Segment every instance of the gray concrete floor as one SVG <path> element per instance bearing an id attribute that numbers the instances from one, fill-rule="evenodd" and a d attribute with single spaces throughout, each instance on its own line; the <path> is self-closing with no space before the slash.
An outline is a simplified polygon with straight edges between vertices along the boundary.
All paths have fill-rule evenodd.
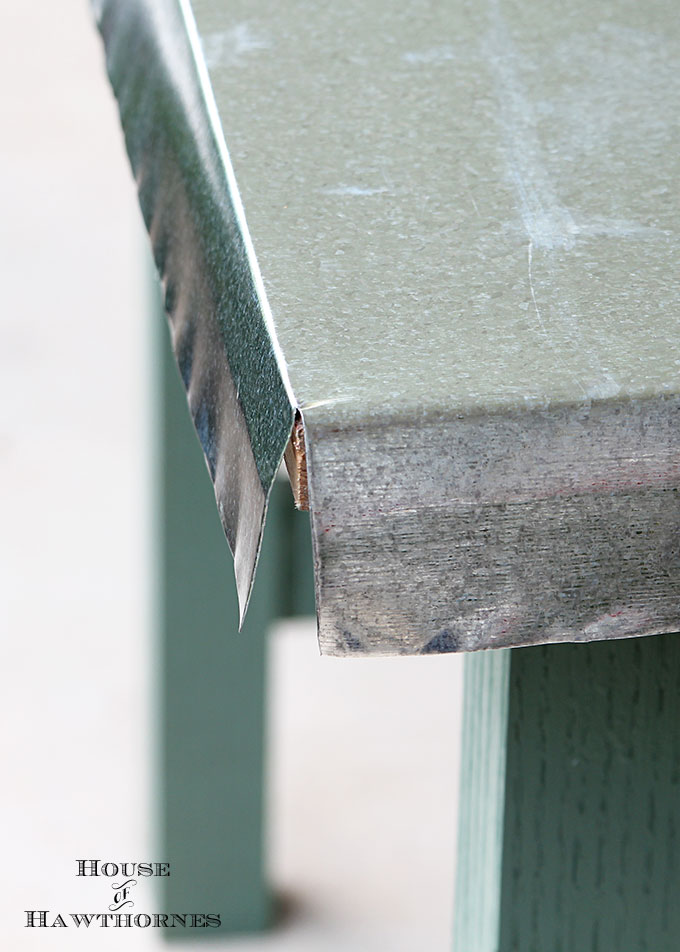
<path id="1" fill-rule="evenodd" d="M 104 78 L 102 53 L 84 0 L 39 5 L 2 1 L 0 200 L 0 271 L 3 305 L 0 317 L 0 458 L 2 462 L 0 606 L 4 657 L 1 671 L 3 872 L 0 893 L 0 947 L 8 950 L 159 947 L 162 941 L 153 930 L 93 931 L 24 929 L 24 909 L 103 910 L 101 885 L 74 878 L 77 857 L 152 860 L 153 664 L 150 598 L 150 481 L 149 342 L 144 275 L 146 247 L 113 102 Z M 272 637 L 270 726 L 269 857 L 272 883 L 291 899 L 292 914 L 282 926 L 266 935 L 210 944 L 246 952 L 302 950 L 433 952 L 450 948 L 461 676 L 460 658 L 342 661 L 318 658 L 311 621 L 280 625 Z M 158 911 L 150 890 L 137 911 Z"/>

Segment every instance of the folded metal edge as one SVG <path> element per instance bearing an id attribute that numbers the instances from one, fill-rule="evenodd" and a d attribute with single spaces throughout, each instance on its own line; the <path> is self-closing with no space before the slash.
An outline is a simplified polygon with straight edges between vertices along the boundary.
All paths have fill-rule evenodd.
<path id="1" fill-rule="evenodd" d="M 304 412 L 307 441 L 307 460 L 321 653 L 329 656 L 435 654 L 568 641 L 579 642 L 659 634 L 680 630 L 680 395 L 666 395 L 641 399 L 610 399 L 589 404 L 454 417 L 424 422 L 367 419 L 362 426 L 342 430 L 312 409 Z"/>
<path id="2" fill-rule="evenodd" d="M 270 490 L 292 431 L 295 401 L 276 333 L 214 101 L 191 9 L 187 0 L 92 0 L 92 8 L 105 45 L 107 71 L 118 102 L 126 145 L 163 289 L 173 348 L 195 426 L 214 487 L 221 520 L 233 557 L 242 622 L 252 589 Z"/>

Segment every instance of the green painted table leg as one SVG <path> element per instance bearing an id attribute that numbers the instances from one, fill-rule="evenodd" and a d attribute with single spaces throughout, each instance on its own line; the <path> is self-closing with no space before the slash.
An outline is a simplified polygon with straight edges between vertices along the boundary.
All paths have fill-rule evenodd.
<path id="1" fill-rule="evenodd" d="M 462 769 L 461 808 L 454 950 L 463 952 L 678 952 L 680 939 L 680 635 L 578 645 L 553 645 L 471 655 L 466 661 L 465 735 Z"/>
<path id="2" fill-rule="evenodd" d="M 160 573 L 161 657 L 159 669 L 161 704 L 161 854 L 158 858 L 171 862 L 171 877 L 163 881 L 162 912 L 220 913 L 223 931 L 236 932 L 260 929 L 270 922 L 271 904 L 263 872 L 263 799 L 265 636 L 271 620 L 297 606 L 292 566 L 311 575 L 311 557 L 302 543 L 299 514 L 294 512 L 290 488 L 284 483 L 275 484 L 257 579 L 243 632 L 237 632 L 238 609 L 231 560 L 218 515 L 211 483 L 190 419 L 185 397 L 162 324 L 157 322 L 164 340 L 157 340 L 156 353 L 164 353 L 158 389 L 162 418 L 158 423 L 162 434 L 158 478 L 162 490 L 158 521 Z M 215 936 L 216 929 L 191 929 L 192 937 Z M 176 938 L 186 937 L 186 930 L 178 929 Z"/>

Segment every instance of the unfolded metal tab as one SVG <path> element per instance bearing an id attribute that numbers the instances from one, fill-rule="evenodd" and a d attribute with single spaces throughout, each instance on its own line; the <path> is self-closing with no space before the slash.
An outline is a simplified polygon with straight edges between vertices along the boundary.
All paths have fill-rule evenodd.
<path id="1" fill-rule="evenodd" d="M 170 0 L 101 0 L 94 5 L 106 49 L 108 70 L 119 104 L 126 143 L 163 288 L 174 351 L 197 432 L 214 486 L 221 519 L 233 556 L 242 618 L 252 586 L 269 492 L 291 432 L 293 415 L 289 384 L 267 318 L 268 306 L 249 238 L 228 154 L 196 52 L 193 24 L 186 19 L 187 7 Z"/>

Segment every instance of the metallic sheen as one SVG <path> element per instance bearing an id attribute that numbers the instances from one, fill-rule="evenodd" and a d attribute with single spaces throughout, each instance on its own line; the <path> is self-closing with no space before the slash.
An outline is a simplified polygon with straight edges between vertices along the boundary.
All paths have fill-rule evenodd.
<path id="1" fill-rule="evenodd" d="M 199 327 L 208 374 L 196 370 L 202 398 L 190 397 L 195 418 L 214 415 L 207 430 L 234 439 L 246 473 L 226 464 L 216 490 L 229 536 L 249 504 L 248 539 L 264 512 L 264 495 L 298 409 L 305 425 L 321 650 L 332 654 L 440 652 L 561 640 L 592 640 L 680 629 L 679 329 L 680 21 L 671 0 L 641 4 L 588 0 L 562 4 L 520 0 L 313 3 L 300 0 L 125 0 L 103 3 L 102 29 L 145 213 L 170 290 L 170 310 L 195 293 L 202 309 L 187 303 L 178 327 Z M 230 157 L 214 145 L 224 131 Z M 232 213 L 239 194 L 247 217 Z M 243 546 L 250 566 L 256 547 Z M 182 363 L 182 332 L 174 341 Z"/>
<path id="2" fill-rule="evenodd" d="M 99 0 L 94 6 L 106 49 L 109 75 L 119 103 L 129 157 L 138 185 L 141 206 L 164 289 L 165 305 L 170 320 L 173 348 L 215 491 L 223 526 L 234 557 L 241 618 L 245 613 L 260 545 L 267 499 L 292 428 L 293 410 L 282 365 L 266 323 L 267 304 L 252 254 L 233 177 L 219 127 L 215 128 L 184 17 L 177 3 L 146 0 Z"/>

